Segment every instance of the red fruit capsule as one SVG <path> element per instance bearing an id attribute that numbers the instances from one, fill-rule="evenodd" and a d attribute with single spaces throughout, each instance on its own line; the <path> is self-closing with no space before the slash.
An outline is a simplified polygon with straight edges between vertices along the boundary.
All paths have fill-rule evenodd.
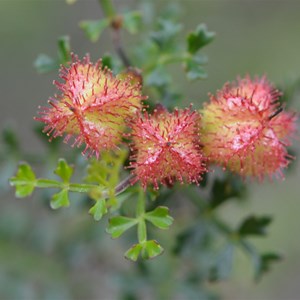
<path id="1" fill-rule="evenodd" d="M 123 133 L 129 119 L 136 114 L 136 111 L 141 109 L 142 105 L 141 101 L 146 98 L 141 95 L 140 89 L 140 85 L 133 83 L 130 77 L 125 77 L 117 79 L 108 68 L 103 68 L 100 60 L 94 64 L 90 62 L 90 58 L 87 54 L 82 61 L 73 55 L 72 61 L 68 67 L 62 66 L 60 72 L 60 77 L 63 82 L 54 82 L 60 91 L 60 95 L 55 95 L 54 99 L 49 100 L 51 107 L 44 107 L 39 110 L 40 117 L 34 119 L 46 124 L 44 131 L 53 137 L 61 136 L 65 135 L 66 142 L 73 138 L 73 145 L 79 145 L 86 144 L 84 152 L 88 151 L 90 155 L 94 153 L 97 157 L 102 150 L 114 149 L 121 141 Z"/>
<path id="2" fill-rule="evenodd" d="M 169 186 L 176 181 L 192 183 L 191 182 L 198 183 L 201 179 L 201 174 L 206 173 L 205 160 L 201 152 L 199 142 L 199 128 L 200 114 L 189 109 L 181 110 L 175 110 L 172 114 L 161 107 L 155 110 L 154 115 L 144 114 L 139 116 L 132 125 L 133 153 L 131 157 L 133 172 L 135 176 L 135 182 L 139 180 L 144 188 L 148 185 L 152 185 L 157 189 L 160 183 Z"/>
<path id="3" fill-rule="evenodd" d="M 278 100 L 280 93 L 267 81 L 265 77 L 252 79 L 247 77 L 236 82 L 225 84 L 222 90 L 218 91 L 216 96 L 211 96 L 211 101 L 201 110 L 202 118 L 202 124 L 200 130 L 201 142 L 204 144 L 203 151 L 210 161 L 227 168 L 234 172 L 244 176 L 250 176 L 262 179 L 267 175 L 271 177 L 274 175 L 282 175 L 282 170 L 288 165 L 291 158 L 288 153 L 286 147 L 291 144 L 291 138 L 296 130 L 296 115 L 283 110 Z"/>

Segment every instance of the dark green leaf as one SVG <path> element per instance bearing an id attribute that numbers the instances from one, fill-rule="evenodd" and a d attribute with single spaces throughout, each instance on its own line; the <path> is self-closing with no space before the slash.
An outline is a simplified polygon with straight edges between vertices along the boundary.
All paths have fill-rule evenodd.
<path id="1" fill-rule="evenodd" d="M 251 235 L 254 235 L 261 236 L 266 234 L 266 227 L 271 223 L 272 219 L 272 218 L 268 216 L 259 217 L 253 216 L 249 217 L 243 221 L 238 230 L 239 235 L 243 237 Z"/>
<path id="2" fill-rule="evenodd" d="M 136 244 L 132 246 L 125 254 L 125 258 L 126 258 L 133 261 L 137 261 L 139 255 L 143 247 L 141 244 Z"/>
<path id="3" fill-rule="evenodd" d="M 141 28 L 142 24 L 142 16 L 140 12 L 138 11 L 132 11 L 128 13 L 125 13 L 123 16 L 123 26 L 128 32 L 132 34 L 136 34 Z"/>
<path id="4" fill-rule="evenodd" d="M 189 53 L 194 54 L 201 48 L 210 43 L 213 39 L 215 35 L 215 33 L 213 32 L 209 32 L 205 24 L 200 24 L 195 31 L 190 33 L 187 37 L 187 44 Z"/>
<path id="5" fill-rule="evenodd" d="M 44 124 L 36 124 L 34 127 L 34 131 L 37 136 L 40 140 L 46 144 L 47 148 L 49 148 L 50 151 L 54 152 L 54 153 L 58 151 L 58 149 L 61 144 L 63 140 L 63 138 L 61 137 L 57 137 L 50 142 L 52 143 L 49 143 L 49 137 L 44 131 L 43 133 Z"/>
<path id="6" fill-rule="evenodd" d="M 115 216 L 117 217 L 113 217 L 109 220 L 109 224 L 107 230 L 108 233 L 111 234 L 112 238 L 117 238 L 120 236 L 127 230 L 138 223 L 138 220 L 134 218 L 125 217 L 121 216 Z"/>
<path id="7" fill-rule="evenodd" d="M 161 229 L 168 229 L 171 224 L 173 223 L 173 219 L 169 214 L 169 209 L 166 207 L 161 206 L 156 208 L 154 210 L 145 214 L 145 219 L 152 223 L 155 226 Z"/>
<path id="8" fill-rule="evenodd" d="M 106 54 L 102 56 L 102 66 L 103 68 L 106 67 L 110 69 L 111 71 L 113 68 L 113 62 L 112 57 L 108 54 Z"/>
<path id="9" fill-rule="evenodd" d="M 142 258 L 145 259 L 150 259 L 155 257 L 163 253 L 164 250 L 158 242 L 154 240 L 150 240 L 143 243 L 143 248 L 141 254 Z"/>
<path id="10" fill-rule="evenodd" d="M 260 263 L 257 268 L 255 274 L 255 279 L 258 280 L 260 279 L 262 275 L 270 270 L 272 264 L 281 260 L 282 258 L 281 256 L 275 253 L 265 253 L 260 256 Z"/>
<path id="11" fill-rule="evenodd" d="M 2 132 L 2 137 L 3 141 L 7 148 L 7 151 L 9 151 L 9 155 L 11 153 L 14 153 L 18 151 L 20 147 L 19 142 L 17 136 L 15 132 L 12 128 L 7 126 L 7 127 L 4 128 Z"/>
<path id="12" fill-rule="evenodd" d="M 65 207 L 69 206 L 70 202 L 69 204 L 68 191 L 68 189 L 64 189 L 59 192 L 53 195 L 50 202 L 50 205 L 52 209 L 57 209 L 61 207 Z"/>
<path id="13" fill-rule="evenodd" d="M 73 167 L 69 166 L 65 160 L 63 159 L 59 159 L 57 167 L 54 172 L 57 175 L 64 181 L 62 182 L 68 183 L 73 173 Z"/>
<path id="14" fill-rule="evenodd" d="M 101 200 L 96 201 L 95 205 L 90 208 L 89 212 L 92 216 L 93 214 L 94 219 L 97 221 L 101 220 L 102 216 L 107 213 L 107 209 L 105 200 L 103 199 L 99 199 Z"/>
<path id="15" fill-rule="evenodd" d="M 90 41 L 95 42 L 98 40 L 102 32 L 109 24 L 109 19 L 108 19 L 104 18 L 106 19 L 97 20 L 93 20 L 81 21 L 79 25 L 86 35 L 90 40 Z"/>
<path id="16" fill-rule="evenodd" d="M 71 58 L 71 49 L 70 40 L 69 36 L 60 36 L 58 40 L 58 52 L 59 60 L 61 64 L 65 64 L 69 62 Z"/>
<path id="17" fill-rule="evenodd" d="M 246 192 L 245 184 L 243 183 L 242 179 L 233 176 L 229 176 L 223 179 L 215 179 L 214 183 L 213 183 L 211 195 L 210 206 L 211 208 L 215 208 L 217 207 L 226 201 L 233 198 L 243 198 Z"/>
<path id="18" fill-rule="evenodd" d="M 21 197 L 19 198 L 25 197 L 31 195 L 35 187 L 36 179 L 35 175 L 31 168 L 29 164 L 28 164 L 24 162 L 22 163 L 21 163 L 18 169 L 16 176 L 10 179 L 10 183 L 11 185 L 16 187 L 16 194 L 15 192 L 16 197 Z"/>
<path id="19" fill-rule="evenodd" d="M 34 63 L 34 67 L 35 67 L 38 73 L 45 73 L 56 70 L 59 68 L 59 62 L 57 61 L 45 54 L 40 54 L 36 59 Z"/>

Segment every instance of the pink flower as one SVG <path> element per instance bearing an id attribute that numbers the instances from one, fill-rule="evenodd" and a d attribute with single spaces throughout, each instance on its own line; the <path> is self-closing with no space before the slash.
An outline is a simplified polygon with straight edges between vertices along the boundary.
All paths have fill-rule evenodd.
<path id="1" fill-rule="evenodd" d="M 218 91 L 216 96 L 211 96 L 211 101 L 201 110 L 202 116 L 201 135 L 201 141 L 204 146 L 203 150 L 211 162 L 221 165 L 243 176 L 250 176 L 262 179 L 267 175 L 271 178 L 274 174 L 283 176 L 282 171 L 289 163 L 290 156 L 285 148 L 291 144 L 291 138 L 295 132 L 296 128 L 296 118 L 294 114 L 283 111 L 278 100 L 280 93 L 267 81 L 265 77 L 252 79 L 247 77 L 236 82 L 225 84 L 222 90 Z"/>
<path id="2" fill-rule="evenodd" d="M 92 65 L 87 54 L 81 62 L 75 55 L 69 67 L 62 66 L 60 72 L 60 77 L 64 82 L 54 82 L 60 91 L 60 94 L 49 100 L 51 107 L 42 107 L 39 113 L 41 116 L 35 119 L 46 124 L 44 131 L 53 137 L 61 136 L 65 135 L 65 141 L 68 142 L 71 138 L 75 138 L 72 146 L 86 144 L 83 153 L 89 152 L 89 155 L 95 154 L 97 157 L 102 150 L 113 149 L 119 145 L 128 120 L 142 107 L 141 100 L 146 98 L 141 95 L 139 85 L 132 83 L 131 78 L 123 76 L 122 80 L 114 77 L 111 71 L 106 68 L 102 68 L 101 60 Z"/>
<path id="3" fill-rule="evenodd" d="M 167 185 L 172 185 L 176 179 L 182 183 L 185 181 L 189 183 L 193 182 L 197 183 L 201 180 L 201 176 L 206 170 L 204 164 L 205 160 L 200 150 L 199 141 L 199 125 L 200 117 L 198 113 L 189 109 L 181 110 L 176 110 L 172 113 L 167 112 L 164 108 L 159 107 L 155 110 L 153 115 L 145 114 L 138 117 L 132 125 L 133 153 L 131 157 L 133 172 L 135 176 L 135 182 L 139 180 L 144 188 L 151 183 L 157 189 L 160 183 Z"/>

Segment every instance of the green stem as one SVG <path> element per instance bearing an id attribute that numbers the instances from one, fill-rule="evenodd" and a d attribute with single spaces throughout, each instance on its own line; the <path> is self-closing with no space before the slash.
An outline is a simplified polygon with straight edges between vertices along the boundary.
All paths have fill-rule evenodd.
<path id="1" fill-rule="evenodd" d="M 145 193 L 143 189 L 141 187 L 139 190 L 137 205 L 136 210 L 136 216 L 139 221 L 137 230 L 138 232 L 138 240 L 140 244 L 146 242 L 147 238 L 147 233 L 146 224 L 144 216 L 145 212 L 145 204 L 146 206 L 145 199 Z"/>
<path id="2" fill-rule="evenodd" d="M 110 19 L 111 27 L 113 35 L 112 34 L 113 45 L 115 49 L 116 52 L 122 61 L 123 65 L 127 68 L 131 66 L 131 63 L 126 54 L 124 50 L 121 42 L 120 31 L 121 24 L 118 25 L 120 26 L 114 26 L 114 21 L 118 22 L 117 23 L 121 22 L 122 24 L 122 21 L 118 20 L 118 15 L 112 2 L 112 0 L 98 0 L 103 11 L 105 16 Z"/>
<path id="3" fill-rule="evenodd" d="M 99 0 L 99 2 L 104 12 L 104 14 L 108 17 L 112 19 L 113 18 L 116 16 L 116 12 L 112 2 L 111 0 Z"/>
<path id="4" fill-rule="evenodd" d="M 99 188 L 103 191 L 103 187 L 98 185 L 93 184 L 71 183 L 67 183 L 67 184 L 59 181 L 48 179 L 47 179 L 40 178 L 35 180 L 34 186 L 38 188 L 55 188 L 62 189 L 67 188 L 70 192 L 87 193 L 92 189 Z M 114 195 L 117 195 L 121 193 L 126 190 L 129 186 L 131 186 L 132 175 L 130 175 L 116 186 L 115 188 Z M 105 189 L 102 193 L 103 198 L 108 198 L 110 194 L 110 191 L 106 190 Z"/>

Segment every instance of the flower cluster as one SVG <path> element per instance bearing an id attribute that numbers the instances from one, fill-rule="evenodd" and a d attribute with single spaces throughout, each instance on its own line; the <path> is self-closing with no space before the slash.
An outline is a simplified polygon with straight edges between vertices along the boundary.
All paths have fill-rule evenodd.
<path id="1" fill-rule="evenodd" d="M 176 181 L 191 183 L 199 183 L 207 170 L 206 163 L 215 163 L 243 176 L 249 176 L 262 179 L 267 175 L 271 177 L 275 174 L 282 174 L 282 169 L 288 165 L 290 157 L 286 149 L 291 143 L 291 138 L 296 130 L 295 114 L 284 111 L 278 100 L 280 93 L 269 83 L 265 77 L 252 79 L 248 77 L 227 84 L 214 96 L 210 95 L 210 100 L 199 113 L 190 108 L 169 112 L 161 106 L 157 106 L 153 113 L 142 112 L 142 100 L 146 98 L 141 93 L 141 81 L 126 75 L 115 77 L 110 70 L 102 67 L 101 60 L 94 64 L 90 62 L 89 56 L 85 56 L 82 61 L 74 55 L 70 67 L 61 67 L 60 76 L 63 83 L 55 82 L 61 93 L 49 101 L 51 107 L 41 108 L 39 120 L 46 124 L 44 131 L 53 137 L 65 135 L 66 142 L 74 136 L 74 145 L 86 144 L 84 154 L 88 149 L 90 154 L 94 154 L 98 157 L 102 150 L 114 149 L 121 143 L 126 128 L 130 128 L 130 133 L 125 136 L 131 140 L 130 167 L 134 176 L 132 183 L 139 181 L 144 188 L 151 184 L 157 189 L 160 183 L 170 186 Z"/>
<path id="2" fill-rule="evenodd" d="M 102 67 L 101 59 L 96 64 L 91 64 L 89 56 L 85 56 L 81 62 L 77 56 L 73 56 L 73 60 L 69 67 L 62 66 L 60 72 L 60 76 L 64 83 L 54 82 L 61 92 L 61 94 L 48 101 L 52 107 L 41 108 L 40 113 L 41 116 L 35 119 L 46 124 L 44 131 L 53 137 L 61 136 L 66 134 L 65 139 L 66 143 L 72 137 L 76 138 L 73 144 L 78 146 L 85 144 L 84 154 L 89 150 L 89 155 L 94 154 L 98 157 L 102 150 L 114 149 L 121 141 L 124 130 L 128 121 L 142 107 L 141 100 L 145 99 L 140 92 L 140 86 L 132 81 L 130 76 L 124 76 L 120 79 L 114 77 L 110 70 Z"/>
<path id="3" fill-rule="evenodd" d="M 204 146 L 203 151 L 210 161 L 221 165 L 243 176 L 250 176 L 262 179 L 267 175 L 271 177 L 275 174 L 282 175 L 282 169 L 288 165 L 290 156 L 287 152 L 286 146 L 290 146 L 290 139 L 296 129 L 295 122 L 295 115 L 291 113 L 283 111 L 278 100 L 280 93 L 263 77 L 252 80 L 249 76 L 236 82 L 225 84 L 222 90 L 218 91 L 216 96 L 211 96 L 211 100 L 201 111 L 202 115 L 201 138 Z"/>

